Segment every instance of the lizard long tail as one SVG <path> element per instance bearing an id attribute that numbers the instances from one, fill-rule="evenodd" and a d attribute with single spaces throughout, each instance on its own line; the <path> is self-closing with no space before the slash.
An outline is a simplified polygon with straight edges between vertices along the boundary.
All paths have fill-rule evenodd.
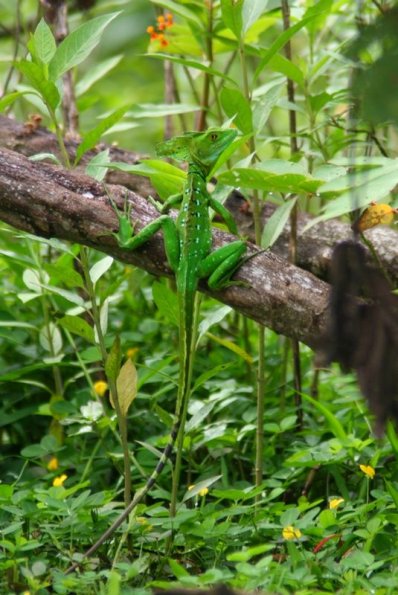
<path id="1" fill-rule="evenodd" d="M 184 303 L 179 312 L 185 313 L 185 319 L 181 320 L 180 331 L 180 368 L 179 387 L 176 406 L 176 419 L 171 430 L 168 442 L 155 468 L 142 489 L 138 492 L 130 503 L 113 523 L 83 555 L 82 559 L 88 558 L 97 551 L 100 546 L 118 529 L 134 509 L 143 499 L 153 486 L 162 472 L 168 460 L 172 455 L 177 438 L 186 416 L 187 401 L 188 401 L 191 383 L 192 361 L 192 344 L 194 316 L 194 295 L 187 300 L 183 299 Z M 179 472 L 179 464 L 177 464 L 177 477 L 174 477 L 173 484 L 171 515 L 174 516 L 175 512 L 175 504 L 176 490 L 178 486 Z M 69 574 L 75 571 L 81 565 L 81 561 L 75 563 L 66 570 L 65 574 Z"/>

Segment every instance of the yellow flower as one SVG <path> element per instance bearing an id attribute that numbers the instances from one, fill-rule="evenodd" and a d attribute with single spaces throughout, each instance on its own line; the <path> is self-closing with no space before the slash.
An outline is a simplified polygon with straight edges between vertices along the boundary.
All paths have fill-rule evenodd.
<path id="1" fill-rule="evenodd" d="M 25 591 L 20 595 L 31 595 L 31 592 L 29 591 Z"/>
<path id="2" fill-rule="evenodd" d="M 53 456 L 49 461 L 47 465 L 47 469 L 50 471 L 54 471 L 57 470 L 59 465 L 57 457 Z"/>
<path id="3" fill-rule="evenodd" d="M 129 348 L 126 353 L 126 356 L 131 359 L 137 354 L 138 350 L 138 348 L 136 347 L 132 348 Z"/>
<path id="4" fill-rule="evenodd" d="M 329 509 L 334 510 L 338 508 L 344 501 L 344 499 L 342 498 L 333 498 L 329 500 Z"/>
<path id="5" fill-rule="evenodd" d="M 94 390 L 97 396 L 98 395 L 99 397 L 103 397 L 105 393 L 108 389 L 108 385 L 105 381 L 101 380 L 94 383 Z"/>
<path id="6" fill-rule="evenodd" d="M 286 526 L 288 527 L 284 527 L 282 531 L 282 535 L 285 540 L 290 540 L 299 539 L 302 535 L 301 531 L 299 529 L 292 526 Z"/>
<path id="7" fill-rule="evenodd" d="M 67 479 L 67 475 L 66 474 L 62 474 L 62 475 L 55 477 L 52 484 L 54 487 L 58 487 L 62 486 L 66 479 Z"/>
<path id="8" fill-rule="evenodd" d="M 368 478 L 373 479 L 375 475 L 375 470 L 372 466 L 368 465 L 361 465 L 363 464 L 359 465 L 359 466 L 361 470 Z"/>
<path id="9" fill-rule="evenodd" d="M 199 490 L 198 495 L 202 497 L 203 497 L 209 493 L 209 491 L 207 487 L 206 487 Z M 190 491 L 196 487 L 195 484 L 191 484 L 193 485 L 188 486 L 188 491 Z"/>

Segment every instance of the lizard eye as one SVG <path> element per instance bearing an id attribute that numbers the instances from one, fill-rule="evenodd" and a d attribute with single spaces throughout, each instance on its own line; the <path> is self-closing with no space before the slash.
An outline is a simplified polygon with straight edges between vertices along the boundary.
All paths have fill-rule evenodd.
<path id="1" fill-rule="evenodd" d="M 216 141 L 218 137 L 218 134 L 216 133 L 212 133 L 210 137 L 212 141 Z"/>

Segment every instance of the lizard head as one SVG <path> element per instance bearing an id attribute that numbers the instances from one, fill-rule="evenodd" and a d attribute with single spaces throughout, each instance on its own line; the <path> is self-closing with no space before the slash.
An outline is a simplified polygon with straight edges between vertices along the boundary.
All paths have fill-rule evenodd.
<path id="1" fill-rule="evenodd" d="M 203 132 L 188 132 L 181 136 L 175 137 L 156 146 L 156 151 L 159 156 L 168 156 L 180 161 L 192 162 L 200 166 L 206 173 L 210 171 L 217 161 L 219 157 L 237 136 L 237 131 L 233 129 L 211 128 Z"/>

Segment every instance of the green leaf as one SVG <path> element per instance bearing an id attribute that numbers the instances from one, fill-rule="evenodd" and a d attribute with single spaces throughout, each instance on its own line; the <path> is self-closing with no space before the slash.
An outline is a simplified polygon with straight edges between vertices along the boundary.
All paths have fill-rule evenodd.
<path id="1" fill-rule="evenodd" d="M 236 168 L 220 174 L 219 181 L 234 186 L 240 186 L 262 190 L 269 192 L 294 193 L 315 193 L 324 181 L 313 179 L 309 174 L 303 173 L 299 173 L 300 169 L 298 165 L 291 162 L 279 162 L 275 160 L 263 163 L 251 168 Z"/>
<path id="2" fill-rule="evenodd" d="M 79 97 L 86 93 L 95 83 L 103 78 L 109 72 L 119 64 L 124 55 L 120 54 L 107 59 L 102 61 L 96 64 L 91 64 L 89 70 L 82 76 L 76 84 L 75 92 L 77 97 Z"/>
<path id="3" fill-rule="evenodd" d="M 176 293 L 170 289 L 167 285 L 159 282 L 154 282 L 152 288 L 153 299 L 160 313 L 169 321 L 174 325 L 179 326 L 179 314 L 178 299 Z"/>
<path id="4" fill-rule="evenodd" d="M 110 168 L 138 175 L 143 175 L 148 177 L 161 198 L 166 199 L 175 194 L 181 194 L 186 177 L 186 173 L 182 170 L 164 161 L 152 159 L 154 160 L 145 160 L 138 164 L 128 164 L 121 162 L 111 162 L 106 165 Z"/>
<path id="5" fill-rule="evenodd" d="M 92 177 L 100 182 L 104 179 L 108 170 L 107 164 L 108 164 L 110 156 L 110 149 L 106 149 L 100 152 L 91 159 L 85 168 L 86 174 Z"/>
<path id="6" fill-rule="evenodd" d="M 176 103 L 170 104 L 163 104 L 161 103 L 157 104 L 145 103 L 143 104 L 138 104 L 130 111 L 128 115 L 138 119 L 143 118 L 162 117 L 172 115 L 176 115 L 184 113 L 188 113 L 201 110 L 199 106 L 191 104 Z"/>
<path id="7" fill-rule="evenodd" d="M 15 100 L 24 95 L 30 92 L 28 91 L 20 91 L 16 92 L 13 92 L 6 95 L 0 99 L 0 112 L 1 112 L 14 102 Z"/>
<path id="8" fill-rule="evenodd" d="M 34 48 L 35 58 L 39 59 L 43 64 L 48 64 L 54 55 L 56 51 L 56 42 L 51 30 L 44 19 L 42 18 L 37 26 L 33 36 L 34 44 Z"/>
<path id="9" fill-rule="evenodd" d="M 230 553 L 232 554 L 227 555 L 227 560 L 237 562 L 245 562 L 249 561 L 252 557 L 257 557 L 263 553 L 272 550 L 272 544 L 266 543 L 267 544 L 262 544 L 252 547 L 236 552 Z"/>
<path id="10" fill-rule="evenodd" d="M 55 54 L 49 64 L 49 76 L 52 81 L 56 81 L 66 72 L 86 59 L 99 42 L 104 29 L 108 26 L 110 22 L 120 14 L 119 12 L 99 16 L 83 24 L 65 38 L 57 48 Z"/>
<path id="11" fill-rule="evenodd" d="M 220 100 L 225 113 L 230 118 L 234 118 L 234 122 L 243 134 L 250 134 L 253 132 L 252 113 L 250 103 L 238 89 L 234 88 L 234 89 L 224 86 L 221 91 L 220 96 Z"/>
<path id="12" fill-rule="evenodd" d="M 264 227 L 261 239 L 261 247 L 265 249 L 271 247 L 279 237 L 289 219 L 290 213 L 297 201 L 297 196 L 286 201 L 276 209 L 267 222 Z"/>
<path id="13" fill-rule="evenodd" d="M 60 102 L 60 94 L 54 82 L 46 79 L 46 74 L 40 66 L 32 62 L 25 60 L 21 60 L 16 64 L 16 68 L 23 74 L 30 84 L 40 95 L 45 103 L 54 111 Z"/>
<path id="14" fill-rule="evenodd" d="M 183 64 L 185 67 L 199 70 L 220 78 L 225 81 L 229 81 L 232 85 L 237 83 L 230 77 L 226 75 L 221 71 L 220 71 L 208 66 L 202 62 L 199 62 L 195 60 L 183 58 L 176 56 L 159 52 L 151 54 L 145 54 L 149 57 L 173 62 Z"/>
<path id="15" fill-rule="evenodd" d="M 296 83 L 303 89 L 305 85 L 305 77 L 303 73 L 298 66 L 289 60 L 281 54 L 276 54 L 269 60 L 269 67 L 273 70 L 282 74 Z M 310 97 L 311 100 L 311 94 Z"/>
<path id="16" fill-rule="evenodd" d="M 108 354 L 105 364 L 105 371 L 107 378 L 115 382 L 119 374 L 121 363 L 122 356 L 121 351 L 120 337 L 117 335 L 115 338 L 110 351 Z"/>
<path id="17" fill-rule="evenodd" d="M 258 66 L 255 72 L 254 79 L 255 81 L 271 59 L 279 50 L 283 48 L 286 43 L 301 29 L 318 15 L 309 15 L 282 33 L 272 45 L 266 51 L 262 52 L 262 57 Z"/>
<path id="18" fill-rule="evenodd" d="M 267 8 L 268 2 L 263 0 L 244 0 L 243 7 L 241 12 L 243 27 L 242 25 L 242 30 L 243 36 L 247 32 L 254 23 L 256 23 L 262 14 Z"/>
<path id="19" fill-rule="evenodd" d="M 242 13 L 243 5 L 243 0 L 221 0 L 221 6 L 222 16 L 224 23 L 235 35 L 238 40 L 241 37 L 243 21 Z"/>
<path id="20" fill-rule="evenodd" d="M 175 15 L 179 15 L 185 20 L 189 21 L 193 24 L 198 25 L 202 28 L 202 23 L 195 12 L 186 7 L 184 2 L 176 2 L 172 0 L 150 0 L 157 6 L 161 6 Z"/>
<path id="21" fill-rule="evenodd" d="M 100 278 L 108 271 L 112 264 L 114 259 L 110 256 L 106 256 L 94 264 L 91 268 L 89 272 L 90 278 L 94 286 Z"/>
<path id="22" fill-rule="evenodd" d="M 237 355 L 249 364 L 253 364 L 253 360 L 252 356 L 247 353 L 244 349 L 232 341 L 228 339 L 217 336 L 207 331 L 206 336 L 213 341 L 221 345 Z"/>
<path id="23" fill-rule="evenodd" d="M 171 558 L 168 559 L 168 564 L 170 567 L 171 571 L 177 579 L 181 579 L 185 577 L 189 577 L 191 576 L 189 572 L 180 564 L 175 560 Z"/>
<path id="24" fill-rule="evenodd" d="M 336 438 L 342 441 L 347 441 L 347 435 L 342 425 L 335 415 L 329 410 L 327 406 L 323 405 L 321 402 L 314 399 L 308 395 L 302 392 L 302 397 L 307 401 L 324 416 Z"/>
<path id="25" fill-rule="evenodd" d="M 75 166 L 77 165 L 83 155 L 98 143 L 104 133 L 123 117 L 130 106 L 125 106 L 116 110 L 112 114 L 101 120 L 97 126 L 85 135 L 76 152 Z"/>
<path id="26" fill-rule="evenodd" d="M 371 201 L 378 201 L 388 196 L 398 183 L 398 159 L 390 159 L 382 165 L 365 171 L 354 172 L 346 175 L 340 176 L 322 185 L 317 192 L 324 194 L 333 192 L 344 191 L 337 199 L 329 201 L 325 206 L 322 214 L 304 228 L 308 229 L 319 222 L 343 215 L 352 211 L 369 205 Z"/>
<path id="27" fill-rule="evenodd" d="M 72 333 L 82 337 L 89 342 L 94 343 L 94 332 L 92 327 L 83 319 L 77 316 L 66 315 L 58 321 L 59 325 L 66 330 Z"/>

